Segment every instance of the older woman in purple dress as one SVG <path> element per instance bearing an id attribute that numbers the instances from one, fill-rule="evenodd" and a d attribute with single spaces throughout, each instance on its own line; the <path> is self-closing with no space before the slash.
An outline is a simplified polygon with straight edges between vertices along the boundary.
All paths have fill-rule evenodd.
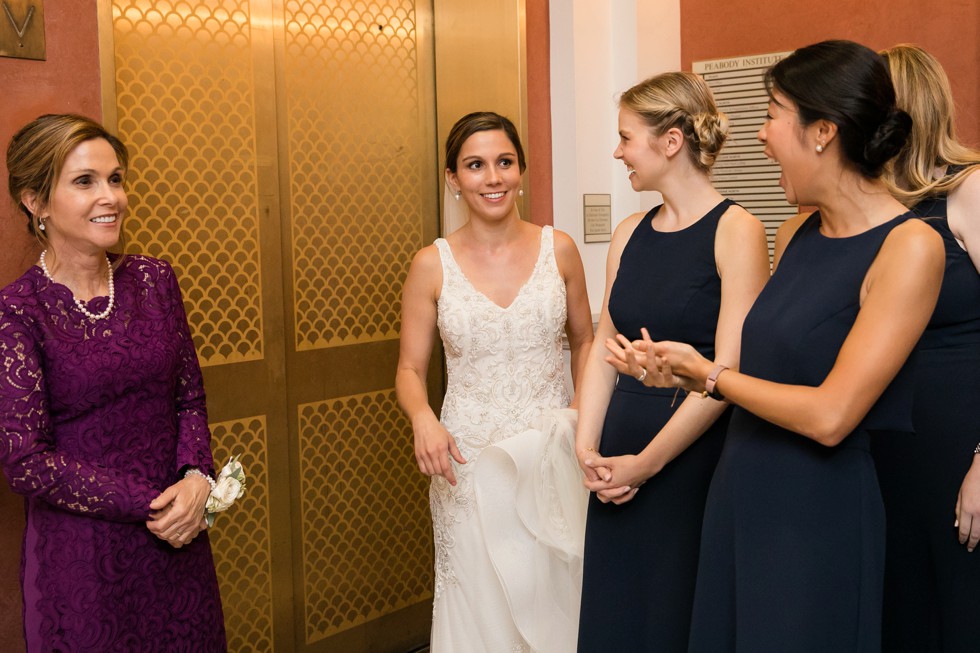
<path id="1" fill-rule="evenodd" d="M 127 199 L 122 185 L 128 158 L 125 146 L 94 121 L 74 115 L 45 115 L 27 125 L 14 136 L 8 148 L 9 192 L 44 249 L 36 265 L 0 292 L 0 466 L 14 491 L 25 496 L 27 511 L 22 568 L 25 637 L 28 652 L 121 651 L 225 651 L 226 643 L 216 577 L 203 514 L 214 474 L 202 378 L 174 273 L 167 263 L 142 256 L 109 254 L 107 250 L 118 242 Z"/>

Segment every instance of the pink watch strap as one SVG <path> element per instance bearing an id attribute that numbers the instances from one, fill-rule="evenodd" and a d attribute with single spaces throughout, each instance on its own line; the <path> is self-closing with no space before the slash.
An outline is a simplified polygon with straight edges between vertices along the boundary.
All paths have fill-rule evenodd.
<path id="1" fill-rule="evenodd" d="M 715 386 L 720 373 L 730 368 L 724 365 L 718 364 L 712 369 L 707 378 L 705 384 L 705 390 L 708 395 L 715 395 Z"/>

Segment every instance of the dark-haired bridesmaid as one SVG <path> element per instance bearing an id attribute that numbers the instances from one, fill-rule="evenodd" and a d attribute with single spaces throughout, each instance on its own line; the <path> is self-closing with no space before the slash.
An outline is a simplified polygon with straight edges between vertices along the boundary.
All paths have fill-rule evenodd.
<path id="1" fill-rule="evenodd" d="M 767 155 L 781 163 L 781 183 L 791 203 L 817 206 L 817 212 L 787 221 L 777 238 L 776 271 L 744 321 L 740 371 L 729 370 L 698 354 L 691 346 L 670 342 L 639 342 L 651 379 L 730 400 L 736 406 L 708 497 L 703 528 L 690 643 L 691 652 L 759 651 L 880 652 L 885 525 L 882 501 L 869 448 L 870 435 L 911 431 L 911 366 L 906 363 L 935 306 L 943 272 L 943 245 L 938 235 L 891 196 L 879 175 L 905 142 L 912 120 L 895 106 L 895 93 L 882 57 L 867 48 L 849 41 L 826 41 L 797 50 L 766 73 L 770 100 L 767 119 L 759 134 Z"/>

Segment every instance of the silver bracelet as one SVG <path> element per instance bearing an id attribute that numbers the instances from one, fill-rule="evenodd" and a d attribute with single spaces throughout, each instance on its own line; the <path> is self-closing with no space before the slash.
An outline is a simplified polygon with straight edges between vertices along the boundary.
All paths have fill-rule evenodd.
<path id="1" fill-rule="evenodd" d="M 190 468 L 185 472 L 184 477 L 185 478 L 192 475 L 197 475 L 202 477 L 207 480 L 209 484 L 212 492 L 216 487 L 216 481 L 209 476 L 203 473 L 200 469 L 194 468 Z"/>

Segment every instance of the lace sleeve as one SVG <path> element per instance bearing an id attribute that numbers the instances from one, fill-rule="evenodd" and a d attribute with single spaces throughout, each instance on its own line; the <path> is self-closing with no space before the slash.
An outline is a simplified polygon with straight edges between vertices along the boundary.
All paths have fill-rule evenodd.
<path id="1" fill-rule="evenodd" d="M 178 282 L 172 268 L 165 263 L 168 291 L 173 307 L 172 317 L 175 336 L 179 341 L 178 374 L 175 399 L 178 421 L 177 468 L 194 467 L 213 477 L 214 467 L 211 449 L 203 379 L 189 327 Z"/>
<path id="2" fill-rule="evenodd" d="M 149 503 L 160 492 L 135 474 L 125 473 L 79 459 L 57 450 L 52 436 L 43 366 L 40 354 L 41 345 L 19 315 L 5 309 L 0 317 L 0 464 L 14 492 L 44 501 L 67 511 L 115 521 L 145 521 L 149 515 Z"/>

